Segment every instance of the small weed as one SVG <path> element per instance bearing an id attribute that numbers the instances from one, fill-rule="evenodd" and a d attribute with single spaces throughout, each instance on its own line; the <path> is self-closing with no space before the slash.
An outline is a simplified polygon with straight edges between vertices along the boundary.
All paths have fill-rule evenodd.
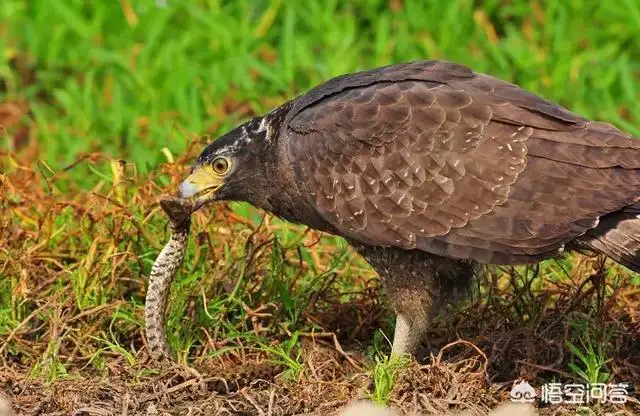
<path id="1" fill-rule="evenodd" d="M 115 342 L 107 339 L 92 336 L 90 338 L 96 341 L 99 345 L 103 345 L 104 351 L 110 351 L 124 358 L 129 366 L 134 366 L 137 362 L 135 355 L 131 351 Z"/>
<path id="2" fill-rule="evenodd" d="M 568 363 L 569 368 L 577 377 L 588 384 L 605 383 L 609 381 L 611 374 L 607 368 L 607 364 L 612 361 L 612 358 L 608 358 L 607 350 L 608 340 L 608 336 L 603 337 L 604 339 L 600 342 L 594 342 L 593 338 L 590 334 L 590 327 L 583 323 L 577 323 L 573 327 L 580 332 L 579 339 L 580 346 L 577 346 L 568 340 L 564 341 L 566 346 L 574 357 L 573 361 Z"/>
<path id="3" fill-rule="evenodd" d="M 272 358 L 271 360 L 276 364 L 280 364 L 284 366 L 284 375 L 285 379 L 292 381 L 298 380 L 304 369 L 303 365 L 301 363 L 302 350 L 300 347 L 298 334 L 294 333 L 289 339 L 277 345 L 270 345 L 262 343 L 260 346 L 260 350 L 267 352 Z"/>
<path id="4" fill-rule="evenodd" d="M 371 399 L 376 403 L 382 405 L 387 404 L 395 384 L 397 374 L 402 368 L 406 366 L 410 359 L 409 357 L 387 356 L 379 356 L 376 357 L 376 363 L 373 372 L 373 376 L 374 390 L 370 394 Z"/>
<path id="5" fill-rule="evenodd" d="M 37 361 L 30 371 L 30 376 L 42 378 L 45 382 L 50 383 L 67 376 L 68 374 L 67 370 L 63 362 L 59 359 L 58 354 L 62 339 L 57 338 L 49 342 L 45 351 L 41 359 Z"/>

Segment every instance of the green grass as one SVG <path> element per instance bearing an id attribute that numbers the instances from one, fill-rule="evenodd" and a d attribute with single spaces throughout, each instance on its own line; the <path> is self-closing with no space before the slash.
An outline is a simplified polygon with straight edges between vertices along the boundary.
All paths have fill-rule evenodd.
<path id="1" fill-rule="evenodd" d="M 373 379 L 374 387 L 370 395 L 373 401 L 374 402 L 380 405 L 387 405 L 396 380 L 397 374 L 404 367 L 405 367 L 409 359 L 407 357 L 387 356 L 380 356 L 376 358 L 376 362 L 373 371 Z"/>
<path id="2" fill-rule="evenodd" d="M 145 173 L 167 159 L 161 150 L 166 147 L 175 155 L 183 153 L 192 134 L 216 136 L 252 112 L 261 113 L 327 79 L 346 72 L 415 59 L 436 58 L 453 60 L 517 83 L 588 116 L 608 120 L 639 135 L 638 68 L 640 57 L 640 5 L 632 0 L 611 3 L 594 0 L 543 3 L 486 1 L 480 10 L 472 1 L 406 1 L 399 12 L 390 11 L 387 1 L 308 1 L 304 2 L 264 1 L 168 1 L 168 7 L 158 7 L 155 1 L 97 2 L 83 9 L 84 0 L 28 1 L 6 0 L 0 7 L 4 37 L 0 41 L 0 73 L 5 80 L 4 99 L 29 101 L 44 161 L 56 170 L 73 161 L 81 152 L 100 151 L 135 162 L 139 170 Z M 27 84 L 25 71 L 36 80 Z"/>
<path id="3" fill-rule="evenodd" d="M 91 2 L 80 0 L 4 0 L 0 4 L 0 217 L 0 278 L 0 346 L 4 358 L 28 367 L 32 376 L 52 380 L 85 370 L 107 374 L 115 361 L 145 374 L 142 307 L 149 268 L 168 236 L 165 220 L 153 200 L 173 189 L 204 144 L 253 114 L 260 114 L 336 75 L 415 59 L 448 59 L 518 84 L 583 115 L 608 121 L 640 137 L 640 3 L 633 1 L 570 0 L 566 1 L 486 0 L 296 1 L 134 0 Z M 255 350 L 284 365 L 293 381 L 305 372 L 300 341 L 308 333 L 337 327 L 331 316 L 369 350 L 368 357 L 388 352 L 392 323 L 389 312 L 374 316 L 384 306 L 371 299 L 377 284 L 361 259 L 352 256 L 341 239 L 325 236 L 317 246 L 303 228 L 268 219 L 247 204 L 235 203 L 198 215 L 184 267 L 174 285 L 169 317 L 169 340 L 181 362 L 198 363 L 225 357 L 240 361 Z M 486 289 L 488 308 L 506 301 L 514 320 L 541 321 L 550 307 L 530 294 L 551 285 L 567 289 L 572 259 L 546 262 L 538 273 L 522 268 L 510 275 L 513 300 Z M 605 356 L 592 342 L 576 339 L 565 348 L 579 359 L 566 370 L 589 379 L 601 379 Z M 376 402 L 386 402 L 392 388 L 395 365 L 383 360 L 372 367 Z M 609 279 L 623 283 L 632 278 L 614 268 Z M 347 309 L 349 302 L 361 308 Z"/>
<path id="4" fill-rule="evenodd" d="M 608 351 L 610 343 L 610 335 L 605 334 L 598 339 L 594 339 L 593 335 L 589 332 L 594 332 L 587 322 L 574 321 L 574 330 L 577 334 L 579 346 L 568 340 L 564 341 L 566 346 L 573 356 L 573 361 L 567 364 L 573 373 L 578 376 L 580 381 L 590 384 L 605 383 L 609 381 L 611 374 L 606 367 L 613 359 L 608 357 Z"/>

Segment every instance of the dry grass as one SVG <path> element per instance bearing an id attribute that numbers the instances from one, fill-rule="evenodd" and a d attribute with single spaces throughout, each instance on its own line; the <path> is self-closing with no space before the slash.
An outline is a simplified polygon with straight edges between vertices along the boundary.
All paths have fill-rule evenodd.
<path id="1" fill-rule="evenodd" d="M 174 302 L 182 305 L 171 310 L 170 325 L 175 344 L 189 364 L 159 369 L 149 362 L 144 343 L 141 306 L 149 266 L 168 233 L 156 200 L 176 187 L 188 157 L 162 166 L 154 177 L 139 178 L 131 165 L 115 163 L 95 153 L 59 172 L 43 173 L 29 166 L 36 166 L 37 150 L 28 148 L 19 155 L 6 153 L 2 158 L 2 235 L 0 294 L 3 298 L 0 385 L 18 414 L 164 414 L 329 414 L 355 399 L 371 397 L 377 387 L 372 384 L 376 353 L 372 345 L 386 353 L 389 346 L 376 328 L 391 334 L 390 313 L 376 279 L 362 262 L 326 238 L 319 244 L 315 235 L 303 230 L 285 231 L 277 221 L 263 220 L 259 226 L 225 206 L 197 215 L 190 251 Z M 440 351 L 402 368 L 388 392 L 388 403 L 401 411 L 436 415 L 464 411 L 483 416 L 500 403 L 507 401 L 512 382 L 523 377 L 536 387 L 551 380 L 574 381 L 578 378 L 567 364 L 576 360 L 565 346 L 566 339 L 577 345 L 585 333 L 595 345 L 606 345 L 607 370 L 613 381 L 640 380 L 640 292 L 632 282 L 634 275 L 597 257 L 575 256 L 568 260 L 546 262 L 536 271 L 523 268 L 490 270 L 472 299 L 442 313 L 428 336 L 428 346 Z M 89 192 L 74 188 L 68 172 L 87 168 L 112 170 Z M 280 278 L 292 280 L 290 305 L 275 296 L 274 270 L 281 270 Z M 559 414 L 560 406 L 541 407 L 540 414 Z M 627 415 L 640 410 L 635 398 L 627 406 Z M 595 406 L 596 413 L 622 409 Z M 279 232 L 290 240 L 273 243 Z M 219 302 L 234 297 L 240 300 L 220 306 Z M 213 317 L 201 318 L 204 305 Z M 181 344 L 179 337 L 188 337 L 190 344 Z M 192 285 L 192 274 L 202 280 Z"/>

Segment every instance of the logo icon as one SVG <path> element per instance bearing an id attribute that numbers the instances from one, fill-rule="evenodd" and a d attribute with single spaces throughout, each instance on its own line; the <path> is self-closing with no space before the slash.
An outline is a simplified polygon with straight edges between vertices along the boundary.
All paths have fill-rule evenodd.
<path id="1" fill-rule="evenodd" d="M 536 396 L 535 390 L 526 380 L 521 380 L 520 382 L 514 383 L 510 393 L 510 397 L 513 402 L 520 403 L 530 403 L 534 401 Z"/>

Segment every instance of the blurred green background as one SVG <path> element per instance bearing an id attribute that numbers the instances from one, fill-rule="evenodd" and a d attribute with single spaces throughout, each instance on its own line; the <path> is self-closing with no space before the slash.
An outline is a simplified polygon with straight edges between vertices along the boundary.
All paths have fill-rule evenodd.
<path id="1" fill-rule="evenodd" d="M 132 0 L 89 1 L 81 0 L 1 0 L 0 5 L 0 102 L 20 103 L 26 108 L 18 123 L 2 131 L 2 149 L 19 150 L 11 130 L 28 124 L 30 139 L 38 141 L 39 157 L 54 169 L 63 167 L 85 152 L 100 151 L 135 163 L 142 173 L 169 159 L 165 147 L 174 155 L 184 152 L 189 141 L 204 134 L 212 138 L 254 113 L 262 113 L 324 81 L 344 73 L 416 59 L 448 59 L 516 83 L 585 116 L 609 121 L 630 132 L 640 136 L 640 41 L 640 0 L 572 0 L 560 1 L 506 0 L 380 0 L 364 1 L 310 0 L 306 1 Z"/>

